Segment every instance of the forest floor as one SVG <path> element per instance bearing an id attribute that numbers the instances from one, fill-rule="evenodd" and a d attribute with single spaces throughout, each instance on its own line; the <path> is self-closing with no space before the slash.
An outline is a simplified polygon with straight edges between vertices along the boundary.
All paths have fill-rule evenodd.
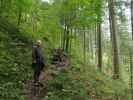
<path id="1" fill-rule="evenodd" d="M 33 80 L 28 81 L 25 87 L 25 88 L 27 92 L 25 98 L 25 100 L 42 100 L 44 98 L 46 91 L 47 93 L 47 88 L 46 90 L 47 86 L 46 82 L 52 78 L 50 75 L 50 73 L 49 75 L 47 71 L 43 71 L 40 76 L 40 80 L 39 78 L 40 82 L 44 85 L 42 86 L 40 85 L 36 86 L 34 85 Z"/>
<path id="2" fill-rule="evenodd" d="M 41 84 L 36 86 L 34 85 L 33 80 L 33 79 L 28 81 L 26 85 L 25 86 L 25 92 L 26 90 L 25 95 L 25 100 L 43 100 L 45 96 L 47 93 L 48 81 L 52 80 L 54 76 L 55 75 L 59 73 L 61 71 L 59 70 L 64 70 L 64 66 L 63 68 L 59 68 L 59 69 L 52 65 L 50 66 L 54 67 L 54 69 L 50 68 L 45 68 L 47 69 L 43 68 L 45 69 L 41 72 L 41 74 L 39 78 Z"/>

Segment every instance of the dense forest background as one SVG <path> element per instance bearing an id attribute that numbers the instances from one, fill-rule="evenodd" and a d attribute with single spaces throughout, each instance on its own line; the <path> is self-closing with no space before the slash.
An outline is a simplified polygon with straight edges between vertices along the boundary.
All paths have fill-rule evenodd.
<path id="1" fill-rule="evenodd" d="M 52 74 L 45 75 L 45 79 L 41 81 L 45 84 L 45 88 L 41 90 L 41 99 L 35 99 L 38 100 L 133 100 L 133 32 L 133 1 L 127 0 L 0 0 L 0 100 L 35 100 L 30 98 L 28 99 L 26 98 L 30 95 L 29 84 L 32 79 L 33 71 L 31 65 L 31 57 L 32 47 L 36 40 L 42 40 L 45 60 L 47 66 L 44 73 L 50 73 Z M 51 59 L 53 55 L 52 51 L 56 49 L 62 50 L 67 56 L 65 63 L 69 63 L 69 66 L 65 66 L 65 69 L 59 70 L 57 64 L 56 66 L 51 64 Z"/>

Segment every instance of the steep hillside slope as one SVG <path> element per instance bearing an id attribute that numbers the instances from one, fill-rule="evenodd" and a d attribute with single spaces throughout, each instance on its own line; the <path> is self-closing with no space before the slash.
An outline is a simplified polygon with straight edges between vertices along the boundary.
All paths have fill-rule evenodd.
<path id="1" fill-rule="evenodd" d="M 23 92 L 22 89 L 25 82 L 30 76 L 31 78 L 30 66 L 31 52 L 31 44 L 32 43 L 28 42 L 28 38 L 24 37 L 24 35 L 19 31 L 17 27 L 11 24 L 7 21 L 5 19 L 1 19 L 0 22 L 0 81 L 0 100 L 21 100 L 22 97 L 21 96 Z"/>
<path id="2" fill-rule="evenodd" d="M 77 61 L 77 58 L 72 58 L 71 67 L 69 67 L 65 70 L 60 71 L 54 67 L 54 68 L 50 65 L 46 71 L 50 70 L 51 72 L 52 80 L 48 80 L 46 86 L 46 93 L 41 93 L 45 95 L 44 100 L 113 100 L 113 98 L 117 96 L 119 97 L 120 95 L 120 100 L 125 100 L 129 94 L 126 93 L 126 85 L 120 80 L 114 80 L 112 79 L 108 76 L 103 73 L 99 72 L 95 69 L 94 70 L 94 66 L 92 67 L 88 65 L 79 64 L 79 61 Z M 30 41 L 32 40 L 30 36 L 26 37 L 25 33 L 21 31 L 14 25 L 3 19 L 4 20 L 0 20 L 0 81 L 0 100 L 24 100 L 24 92 L 25 88 L 24 88 L 27 83 L 27 81 L 32 79 L 31 58 L 31 48 L 32 44 Z M 48 49 L 49 47 L 44 46 Z M 48 55 L 50 54 L 45 54 Z"/>

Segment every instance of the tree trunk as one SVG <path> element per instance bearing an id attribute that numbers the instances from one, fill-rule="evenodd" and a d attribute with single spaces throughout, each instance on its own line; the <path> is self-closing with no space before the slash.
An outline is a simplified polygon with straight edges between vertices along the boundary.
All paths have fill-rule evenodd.
<path id="1" fill-rule="evenodd" d="M 66 30 L 66 25 L 65 25 L 63 37 L 63 41 L 62 46 L 64 51 L 65 49 L 65 44 L 66 36 L 66 32 L 67 28 Z"/>
<path id="2" fill-rule="evenodd" d="M 4 0 L 0 0 L 0 17 L 3 12 L 4 8 Z"/>
<path id="3" fill-rule="evenodd" d="M 94 28 L 95 40 L 95 45 L 94 49 L 95 53 L 94 51 L 95 64 L 97 63 L 97 47 L 98 49 L 97 44 L 97 26 L 98 25 L 94 24 Z M 96 66 L 97 66 L 97 65 L 96 64 Z"/>
<path id="4" fill-rule="evenodd" d="M 131 88 L 131 100 L 133 100 L 133 68 L 132 55 L 132 50 L 129 51 L 130 53 L 129 57 L 130 55 L 130 74 Z M 132 40 L 131 44 L 132 42 L 131 46 L 133 47 L 132 45 L 133 45 L 133 4 L 133 0 L 131 0 L 131 20 L 132 34 Z"/>
<path id="5" fill-rule="evenodd" d="M 130 58 L 130 83 L 131 85 L 130 84 L 131 88 L 131 100 L 133 100 L 133 69 L 132 58 L 132 54 L 131 51 L 129 56 Z"/>
<path id="6" fill-rule="evenodd" d="M 131 20 L 132 32 L 132 41 L 133 39 L 133 0 L 131 0 Z"/>
<path id="7" fill-rule="evenodd" d="M 22 13 L 21 8 L 19 8 L 18 17 L 18 24 L 17 22 L 18 26 L 19 26 L 21 22 Z"/>
<path id="8" fill-rule="evenodd" d="M 91 59 L 94 59 L 94 55 L 93 50 L 94 52 L 93 47 L 93 40 L 92 36 L 93 32 L 93 27 L 91 25 L 91 30 L 90 34 L 89 38 L 90 36 L 90 47 L 91 55 Z"/>
<path id="9" fill-rule="evenodd" d="M 71 37 L 69 35 L 70 31 L 69 33 L 70 29 L 69 31 L 69 26 L 67 26 L 66 37 L 66 42 L 65 46 L 65 50 L 68 54 L 69 46 L 69 39 L 70 41 L 69 37 Z"/>
<path id="10" fill-rule="evenodd" d="M 73 28 L 71 28 L 70 31 L 70 39 L 69 50 L 71 54 L 72 44 L 72 40 L 73 32 Z"/>
<path id="11" fill-rule="evenodd" d="M 85 27 L 83 27 L 83 32 L 84 30 L 83 35 L 83 43 L 84 41 L 83 46 L 83 52 L 84 64 L 86 64 L 86 36 Z"/>
<path id="12" fill-rule="evenodd" d="M 101 34 L 102 36 L 101 29 L 101 23 L 98 23 L 97 26 L 97 38 L 98 52 L 98 64 L 97 66 L 101 72 L 102 69 L 102 41 L 101 36 L 102 38 Z"/>
<path id="13" fill-rule="evenodd" d="M 118 34 L 116 28 L 116 21 L 115 17 L 114 4 L 114 0 L 109 0 L 109 9 L 110 23 L 110 27 L 112 39 L 112 43 L 113 53 L 113 60 L 114 72 L 113 77 L 114 79 L 118 79 L 120 77 L 119 74 L 120 76 L 119 67 L 119 62 L 120 64 L 119 59 L 119 52 L 118 48 L 119 50 L 118 46 L 119 48 L 118 43 Z"/>

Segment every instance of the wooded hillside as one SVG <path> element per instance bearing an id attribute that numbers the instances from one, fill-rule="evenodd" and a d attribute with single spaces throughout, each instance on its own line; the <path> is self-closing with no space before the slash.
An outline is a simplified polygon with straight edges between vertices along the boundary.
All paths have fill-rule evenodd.
<path id="1" fill-rule="evenodd" d="M 133 100 L 133 31 L 133 0 L 0 0 L 0 81 L 0 100 L 69 100 Z M 32 62 L 32 48 L 37 40 L 41 40 L 43 49 L 43 55 L 45 59 L 46 66 L 43 71 L 40 78 L 43 86 L 36 89 L 39 90 L 32 90 L 33 70 L 31 66 Z M 38 96 L 31 93 L 36 91 Z"/>

